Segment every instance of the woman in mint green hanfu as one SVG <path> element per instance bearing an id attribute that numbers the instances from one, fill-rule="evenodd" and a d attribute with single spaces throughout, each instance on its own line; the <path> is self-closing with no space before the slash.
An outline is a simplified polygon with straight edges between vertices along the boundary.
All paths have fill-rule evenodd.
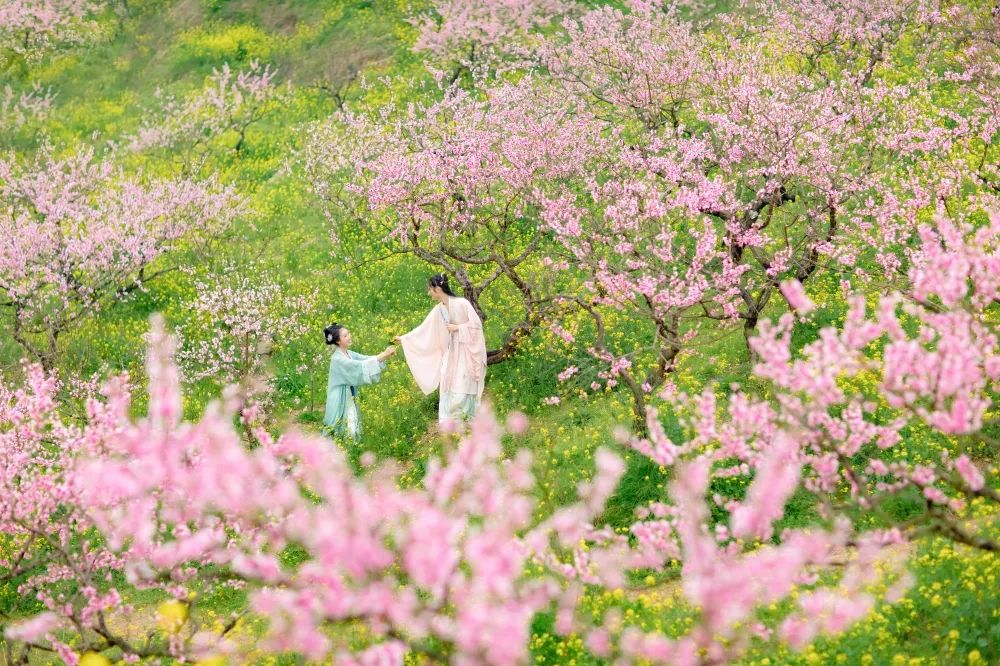
<path id="1" fill-rule="evenodd" d="M 395 353 L 396 348 L 391 345 L 376 356 L 367 356 L 349 350 L 352 340 L 351 335 L 347 328 L 335 323 L 324 330 L 326 344 L 334 346 L 329 371 L 324 426 L 333 434 L 346 434 L 355 439 L 361 434 L 361 418 L 356 402 L 357 390 L 359 386 L 377 383 L 386 364 L 386 360 Z"/>

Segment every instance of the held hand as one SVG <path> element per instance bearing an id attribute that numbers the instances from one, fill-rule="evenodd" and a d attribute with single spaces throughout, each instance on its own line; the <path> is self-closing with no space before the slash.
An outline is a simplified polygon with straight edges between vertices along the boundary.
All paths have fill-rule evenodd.
<path id="1" fill-rule="evenodd" d="M 451 332 L 455 332 L 459 330 L 459 325 L 450 323 L 448 324 L 447 325 L 447 329 Z"/>
<path id="2" fill-rule="evenodd" d="M 382 355 L 384 358 L 388 358 L 392 356 L 396 353 L 397 348 L 393 345 L 389 345 L 384 351 Z"/>

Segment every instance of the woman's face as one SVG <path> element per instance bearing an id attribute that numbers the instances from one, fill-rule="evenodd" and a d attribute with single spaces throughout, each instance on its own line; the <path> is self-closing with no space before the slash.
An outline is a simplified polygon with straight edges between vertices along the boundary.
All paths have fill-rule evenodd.
<path id="1" fill-rule="evenodd" d="M 342 328 L 340 332 L 338 343 L 338 347 L 345 349 L 349 348 L 352 343 L 352 339 L 350 331 L 346 328 Z"/>
<path id="2" fill-rule="evenodd" d="M 439 287 L 428 285 L 427 292 L 430 298 L 434 300 L 440 300 L 443 290 Z"/>

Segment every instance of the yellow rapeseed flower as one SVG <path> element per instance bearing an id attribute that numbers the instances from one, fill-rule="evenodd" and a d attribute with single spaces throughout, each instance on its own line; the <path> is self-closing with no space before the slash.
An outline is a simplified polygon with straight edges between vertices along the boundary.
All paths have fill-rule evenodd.
<path id="1" fill-rule="evenodd" d="M 187 603 L 177 600 L 170 600 L 162 603 L 158 606 L 158 623 L 161 629 L 168 633 L 177 633 L 188 619 L 189 613 L 189 607 Z"/>
<path id="2" fill-rule="evenodd" d="M 195 666 L 225 666 L 226 662 L 225 657 L 219 656 L 214 656 L 195 662 Z"/>
<path id="3" fill-rule="evenodd" d="M 101 654 L 93 652 L 87 652 L 80 656 L 79 663 L 78 661 L 79 666 L 111 666 L 111 662 L 110 659 Z"/>

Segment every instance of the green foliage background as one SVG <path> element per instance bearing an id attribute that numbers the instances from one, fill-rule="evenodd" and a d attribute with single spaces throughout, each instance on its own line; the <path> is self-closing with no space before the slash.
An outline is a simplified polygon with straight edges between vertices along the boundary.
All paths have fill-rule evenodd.
<path id="1" fill-rule="evenodd" d="M 307 124 L 332 114 L 342 93 L 350 106 L 375 106 L 389 99 L 417 98 L 428 75 L 410 48 L 415 35 L 406 18 L 419 8 L 417 0 L 132 0 L 127 20 L 106 17 L 107 38 L 34 67 L 11 61 L 4 64 L 0 76 L 17 91 L 37 84 L 58 91 L 54 111 L 45 121 L 4 136 L 1 147 L 29 155 L 47 141 L 62 147 L 118 140 L 138 128 L 160 89 L 182 98 L 201 89 L 214 69 L 228 63 L 236 69 L 257 58 L 278 68 L 278 81 L 291 84 L 282 106 L 251 127 L 239 156 L 232 151 L 234 136 L 213 137 L 211 169 L 249 198 L 251 211 L 206 265 L 189 265 L 190 272 L 174 272 L 80 326 L 69 337 L 59 370 L 67 377 L 126 371 L 140 379 L 148 315 L 160 311 L 175 328 L 184 321 L 196 280 L 221 265 L 248 263 L 279 277 L 289 296 L 319 289 L 321 306 L 309 314 L 312 332 L 303 339 L 284 341 L 273 361 L 278 396 L 277 423 L 317 429 L 321 420 L 328 358 L 320 330 L 335 319 L 353 328 L 357 350 L 372 354 L 421 320 L 430 306 L 423 289 L 428 268 L 409 256 L 380 257 L 371 247 L 354 248 L 364 260 L 347 264 L 333 257 L 327 222 L 310 196 L 297 159 Z M 750 664 L 1000 664 L 1000 559 L 928 539 L 917 546 L 912 566 L 918 581 L 901 604 L 883 607 L 847 634 L 795 654 L 762 642 L 745 660 Z M 613 444 L 612 429 L 630 419 L 627 397 L 613 391 L 543 407 L 542 400 L 556 391 L 555 375 L 580 354 L 549 334 L 537 332 L 510 361 L 490 368 L 487 393 L 501 417 L 515 408 L 529 414 L 533 425 L 528 434 L 507 445 L 533 449 L 539 481 L 539 515 L 573 497 L 577 482 L 590 477 L 595 447 Z M 398 359 L 379 384 L 361 392 L 366 434 L 350 453 L 368 450 L 406 462 L 408 479 L 415 482 L 439 444 L 425 433 L 436 415 L 436 396 L 422 397 Z M 675 380 L 682 389 L 696 391 L 713 382 L 723 396 L 731 382 L 748 383 L 749 365 L 739 329 L 683 354 Z M 676 634 L 689 627 L 694 610 L 685 605 L 668 575 L 630 602 L 630 613 L 644 626 Z M 628 472 L 604 519 L 624 529 L 636 505 L 662 495 L 666 472 L 640 456 L 626 452 Z M 552 617 L 539 617 L 531 644 L 536 664 L 589 664 L 578 638 L 559 639 L 552 631 Z M 817 278 L 809 284 L 817 302 L 830 304 L 795 341 L 802 345 L 839 316 L 836 282 Z M 184 406 L 189 417 L 199 414 L 220 388 L 208 379 L 191 387 Z M 0 368 L 10 382 L 19 375 L 21 350 L 8 336 L 0 336 Z M 230 592 L 206 599 L 197 612 L 221 616 L 245 603 L 242 593 Z M 795 497 L 788 507 L 787 525 L 801 525 L 816 519 L 807 496 Z M 170 174 L 177 167 L 168 156 L 149 155 L 133 166 L 151 174 Z M 914 458 L 935 456 L 938 443 L 915 432 L 905 451 Z M 9 586 L 0 590 L 0 607 L 28 612 L 32 607 Z M 494 344 L 507 323 L 499 315 L 487 321 L 487 341 Z M 892 508 L 898 518 L 916 510 L 919 501 L 903 499 Z M 502 292 L 484 305 L 500 314 L 508 305 Z M 588 599 L 596 613 L 615 595 Z M 366 90 L 351 80 L 357 71 L 374 84 Z M 628 332 L 610 322 L 612 335 L 624 341 Z M 667 431 L 680 436 L 679 425 L 668 415 Z M 252 638 L 261 628 L 250 622 L 244 632 Z M 981 520 L 974 505 L 968 517 Z"/>

